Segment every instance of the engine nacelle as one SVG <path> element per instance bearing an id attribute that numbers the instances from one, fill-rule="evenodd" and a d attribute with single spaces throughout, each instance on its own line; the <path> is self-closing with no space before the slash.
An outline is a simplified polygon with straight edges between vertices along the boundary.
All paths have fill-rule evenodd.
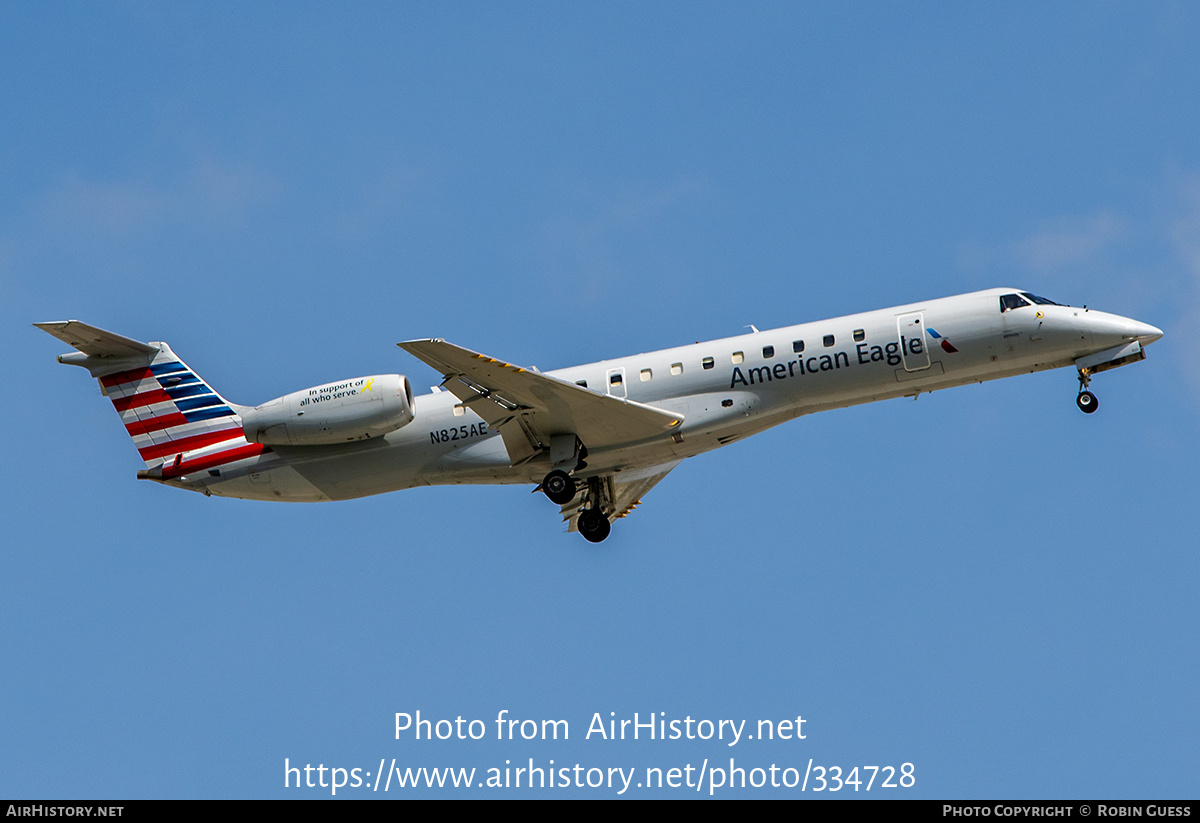
<path id="1" fill-rule="evenodd" d="M 410 384 L 406 376 L 394 374 L 364 377 L 317 386 L 281 397 L 242 412 L 243 428 L 247 440 L 266 445 L 326 445 L 377 437 L 399 429 L 413 420 L 413 398 Z"/>

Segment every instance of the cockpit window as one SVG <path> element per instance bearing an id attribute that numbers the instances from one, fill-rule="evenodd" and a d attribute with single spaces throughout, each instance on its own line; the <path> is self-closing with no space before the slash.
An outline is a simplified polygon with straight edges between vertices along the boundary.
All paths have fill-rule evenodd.
<path id="1" fill-rule="evenodd" d="M 1021 295 L 1037 305 L 1062 305 L 1045 298 L 1027 292 L 1021 293 Z"/>
<path id="2" fill-rule="evenodd" d="M 1000 297 L 1000 306 L 1001 312 L 1007 311 L 1030 305 L 1030 303 L 1021 296 L 1017 294 L 1008 294 Z"/>

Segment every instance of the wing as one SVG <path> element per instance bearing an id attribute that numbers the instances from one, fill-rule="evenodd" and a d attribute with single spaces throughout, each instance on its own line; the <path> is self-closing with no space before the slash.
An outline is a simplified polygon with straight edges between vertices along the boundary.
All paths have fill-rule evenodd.
<path id="1" fill-rule="evenodd" d="M 551 436 L 573 434 L 592 452 L 671 435 L 680 426 L 684 416 L 627 400 L 604 395 L 549 375 L 530 371 L 437 339 L 402 342 L 399 346 L 441 372 L 446 377 L 443 385 L 468 407 L 501 433 L 512 464 L 517 465 L 549 449 Z"/>
<path id="2" fill-rule="evenodd" d="M 608 475 L 601 479 L 601 491 L 603 496 L 607 497 L 607 510 L 612 512 L 610 520 L 623 518 L 633 511 L 641 502 L 642 497 L 682 461 L 668 463 L 633 472 Z M 569 531 L 578 531 L 578 516 L 585 504 L 584 496 L 580 495 L 577 499 L 563 506 L 561 511 L 564 520 L 569 522 Z"/>

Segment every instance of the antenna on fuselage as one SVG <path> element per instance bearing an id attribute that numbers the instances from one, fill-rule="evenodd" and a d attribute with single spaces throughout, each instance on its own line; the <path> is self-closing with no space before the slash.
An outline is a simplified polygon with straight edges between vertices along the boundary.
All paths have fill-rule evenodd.
<path id="1" fill-rule="evenodd" d="M 748 324 L 744 327 L 751 329 L 753 333 L 759 333 L 759 331 L 755 325 L 753 324 Z"/>

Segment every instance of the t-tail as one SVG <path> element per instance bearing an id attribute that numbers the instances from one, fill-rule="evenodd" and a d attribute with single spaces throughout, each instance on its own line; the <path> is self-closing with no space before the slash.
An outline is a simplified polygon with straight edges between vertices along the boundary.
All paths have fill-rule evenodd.
<path id="1" fill-rule="evenodd" d="M 270 447 L 248 441 L 244 435 L 239 407 L 226 401 L 173 353 L 166 343 L 144 343 L 73 320 L 33 324 L 78 350 L 58 357 L 60 363 L 85 367 L 100 383 L 102 393 L 111 400 L 147 468 L 137 474 L 143 479 L 167 480 L 198 472 L 219 472 L 221 468 L 271 451 Z"/>

